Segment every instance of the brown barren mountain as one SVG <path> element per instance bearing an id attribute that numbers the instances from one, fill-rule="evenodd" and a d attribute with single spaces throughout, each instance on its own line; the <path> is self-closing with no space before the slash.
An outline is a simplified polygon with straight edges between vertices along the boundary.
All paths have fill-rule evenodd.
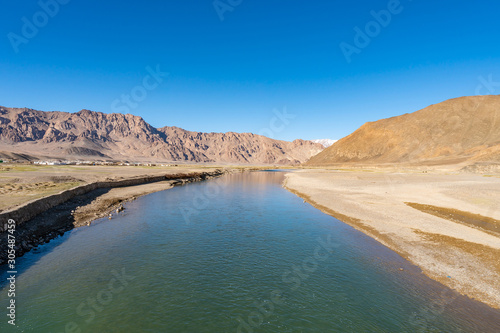
<path id="1" fill-rule="evenodd" d="M 421 165 L 456 164 L 464 162 L 470 164 L 478 162 L 496 163 L 500 162 L 500 96 L 495 95 L 456 98 L 433 105 L 416 112 L 399 116 L 366 123 L 350 135 L 338 141 L 331 146 L 309 160 L 306 166 L 322 166 L 347 164 L 412 164 Z"/>
<path id="2" fill-rule="evenodd" d="M 204 133 L 188 131 L 175 127 L 154 128 L 140 117 L 129 114 L 108 114 L 86 110 L 74 113 L 60 112 L 47 112 L 24 108 L 12 108 L 0 107 L 0 149 L 5 157 L 14 153 L 20 156 L 32 156 L 40 158 L 99 160 L 160 161 L 209 162 L 231 164 L 301 164 L 323 149 L 321 145 L 310 141 L 298 140 L 291 142 L 281 141 L 249 133 Z"/>

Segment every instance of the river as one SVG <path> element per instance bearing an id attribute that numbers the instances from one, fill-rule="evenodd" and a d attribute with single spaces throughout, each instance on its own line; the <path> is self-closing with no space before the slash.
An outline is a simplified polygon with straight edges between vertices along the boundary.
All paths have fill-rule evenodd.
<path id="1" fill-rule="evenodd" d="M 89 227 L 75 229 L 18 259 L 16 287 L 16 328 L 6 323 L 8 318 L 2 313 L 0 332 L 295 332 L 500 332 L 500 312 L 458 294 L 423 275 L 420 270 L 390 250 L 360 232 L 311 206 L 298 197 L 282 188 L 283 173 L 268 171 L 226 175 L 217 179 L 187 185 L 148 195 L 126 204 L 126 210 L 111 220 L 101 219 Z M 4 266 L 1 270 L 1 308 L 7 309 L 7 270 Z"/>

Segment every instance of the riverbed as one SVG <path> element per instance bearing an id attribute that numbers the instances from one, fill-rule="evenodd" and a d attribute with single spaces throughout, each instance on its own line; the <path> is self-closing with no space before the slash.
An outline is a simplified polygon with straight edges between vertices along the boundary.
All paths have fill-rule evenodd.
<path id="1" fill-rule="evenodd" d="M 111 220 L 102 219 L 90 226 L 75 229 L 18 259 L 16 287 L 16 327 L 8 326 L 6 315 L 0 323 L 0 332 L 243 332 L 425 332 L 432 331 L 457 332 L 499 332 L 500 312 L 463 296 L 426 277 L 421 271 L 394 252 L 360 232 L 313 207 L 282 187 L 283 172 L 261 172 L 226 175 L 220 178 L 178 187 L 148 195 L 126 204 L 126 210 Z M 1 308 L 7 307 L 7 267 L 1 270 Z"/>

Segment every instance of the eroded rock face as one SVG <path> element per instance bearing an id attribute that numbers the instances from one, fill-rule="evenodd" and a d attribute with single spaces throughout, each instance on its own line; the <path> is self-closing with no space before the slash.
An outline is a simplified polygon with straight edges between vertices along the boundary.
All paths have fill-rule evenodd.
<path id="1" fill-rule="evenodd" d="M 296 140 L 292 142 L 281 141 L 250 133 L 205 133 L 188 131 L 175 127 L 154 128 L 140 117 L 129 114 L 107 114 L 86 110 L 82 110 L 76 113 L 39 111 L 25 108 L 21 109 L 0 107 L 0 149 L 7 150 L 13 146 L 26 153 L 64 158 L 69 154 L 81 156 L 98 156 L 121 160 L 147 159 L 151 160 L 253 164 L 301 164 L 324 149 L 321 144 L 303 140 Z"/>
<path id="2" fill-rule="evenodd" d="M 418 164 L 433 163 L 454 164 L 462 162 L 484 161 L 495 162 L 500 162 L 500 96 L 476 96 L 456 98 L 434 105 L 413 113 L 367 123 L 350 135 L 338 141 L 313 158 L 306 164 L 312 166 L 321 166 L 346 163 L 411 163 Z"/>

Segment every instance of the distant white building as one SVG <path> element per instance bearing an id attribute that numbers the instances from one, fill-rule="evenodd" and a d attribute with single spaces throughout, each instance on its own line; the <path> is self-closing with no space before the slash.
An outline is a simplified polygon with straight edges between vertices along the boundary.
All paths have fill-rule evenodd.
<path id="1" fill-rule="evenodd" d="M 58 161 L 35 161 L 34 164 L 41 165 L 64 165 L 68 164 L 66 162 Z"/>

